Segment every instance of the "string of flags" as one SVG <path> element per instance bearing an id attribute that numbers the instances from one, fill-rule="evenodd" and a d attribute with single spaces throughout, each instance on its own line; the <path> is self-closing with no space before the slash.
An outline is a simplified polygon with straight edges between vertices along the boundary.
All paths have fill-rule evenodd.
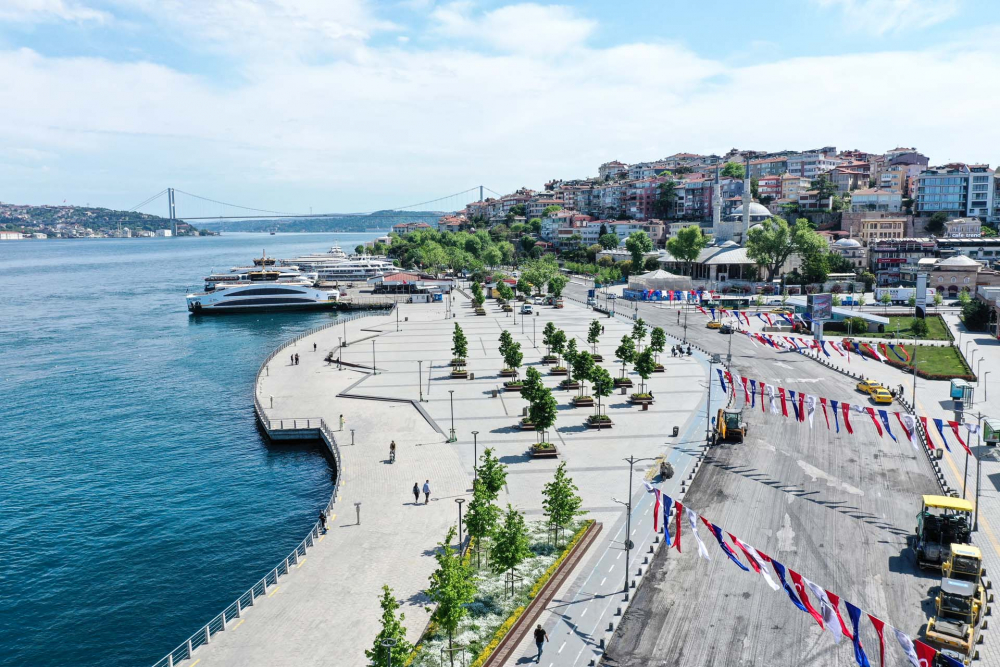
<path id="1" fill-rule="evenodd" d="M 879 640 L 879 665 L 885 666 L 885 629 L 890 629 L 898 644 L 913 667 L 928 667 L 937 658 L 950 667 L 962 667 L 961 662 L 918 640 L 914 640 L 905 633 L 810 580 L 798 572 L 736 537 L 680 502 L 669 497 L 658 488 L 644 481 L 647 491 L 655 495 L 653 518 L 654 532 L 663 533 L 666 548 L 673 548 L 682 554 L 682 534 L 685 521 L 696 544 L 699 557 L 711 561 L 712 557 L 698 530 L 700 522 L 709 532 L 727 558 L 743 571 L 759 574 L 773 591 L 782 590 L 796 608 L 812 617 L 822 631 L 828 631 L 838 645 L 844 636 L 852 643 L 856 662 L 861 667 L 872 667 L 861 641 L 863 618 L 867 617 Z M 846 622 L 840 611 L 842 601 L 851 625 Z M 670 530 L 671 512 L 674 516 L 674 529 Z M 741 560 L 738 553 L 742 555 L 746 563 Z M 732 545 L 726 542 L 727 535 Z M 810 599 L 809 592 L 816 601 Z"/>
<path id="2" fill-rule="evenodd" d="M 808 422 L 810 430 L 814 427 L 816 413 L 822 411 L 827 429 L 841 433 L 841 420 L 848 435 L 854 435 L 854 426 L 851 421 L 852 414 L 869 418 L 880 438 L 886 435 L 898 443 L 898 437 L 893 431 L 891 415 L 906 438 L 915 448 L 919 449 L 918 428 L 922 428 L 930 450 L 936 448 L 929 426 L 931 420 L 947 452 L 952 452 L 946 432 L 946 426 L 954 438 L 965 450 L 968 455 L 973 454 L 959 431 L 963 427 L 969 436 L 978 433 L 980 424 L 973 422 L 960 422 L 914 415 L 907 413 L 859 405 L 817 396 L 767 383 L 763 381 L 732 374 L 730 371 L 716 368 L 719 382 L 723 392 L 737 397 L 741 387 L 745 404 L 755 409 L 759 394 L 761 411 L 788 418 L 791 414 L 796 422 Z"/>

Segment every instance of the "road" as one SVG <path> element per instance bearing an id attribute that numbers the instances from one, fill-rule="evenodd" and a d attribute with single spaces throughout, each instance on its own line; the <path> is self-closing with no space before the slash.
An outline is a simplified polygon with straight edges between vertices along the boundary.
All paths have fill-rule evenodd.
<path id="1" fill-rule="evenodd" d="M 913 636 L 919 633 L 930 609 L 929 591 L 938 580 L 915 570 L 906 537 L 912 532 L 921 494 L 939 492 L 926 457 L 906 443 L 877 438 L 869 425 L 857 420 L 855 436 L 828 431 L 820 413 L 814 428 L 762 412 L 758 409 L 745 411 L 750 433 L 746 444 L 714 447 L 685 500 L 694 510 L 822 586 Z M 742 572 L 713 547 L 714 560 L 708 564 L 694 554 L 659 551 L 647 576 L 609 644 L 604 665 L 756 665 L 767 664 L 854 665 L 852 649 L 823 637 L 811 617 L 795 608 L 782 592 L 773 594 L 761 577 Z M 687 335 L 710 351 L 725 355 L 731 341 L 734 372 L 798 391 L 850 402 L 862 402 L 848 378 L 800 355 L 752 345 L 744 336 L 728 336 L 703 328 L 706 317 L 689 310 Z M 640 303 L 638 313 L 645 321 L 680 335 L 675 309 Z M 868 623 L 861 634 L 870 656 L 878 653 L 878 639 Z M 584 288 L 571 284 L 566 295 L 581 299 Z"/>

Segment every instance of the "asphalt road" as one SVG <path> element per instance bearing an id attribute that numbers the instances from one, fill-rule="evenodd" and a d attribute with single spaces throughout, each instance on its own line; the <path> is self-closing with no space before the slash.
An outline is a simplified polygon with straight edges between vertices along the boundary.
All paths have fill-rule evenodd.
<path id="1" fill-rule="evenodd" d="M 834 593 L 915 637 L 931 611 L 930 591 L 939 579 L 917 571 L 906 539 L 914 527 L 921 494 L 939 492 L 927 459 L 905 442 L 878 438 L 870 424 L 854 417 L 855 436 L 828 431 L 822 413 L 817 414 L 814 428 L 756 409 L 744 411 L 750 428 L 746 444 L 715 447 L 694 481 L 684 503 L 723 528 Z M 685 553 L 660 550 L 608 647 L 602 665 L 835 665 L 855 665 L 849 641 L 836 646 L 811 617 L 795 608 L 783 591 L 772 592 L 760 576 L 743 572 L 730 562 L 702 529 L 714 561 L 699 560 L 688 532 Z M 797 354 L 752 345 L 744 335 L 729 336 L 704 328 L 706 316 L 688 311 L 688 338 L 724 357 L 732 337 L 733 372 L 818 396 L 863 403 L 849 379 Z M 651 324 L 679 334 L 676 310 L 640 303 L 638 315 Z M 867 620 L 863 625 L 862 640 L 874 665 L 878 659 L 878 637 Z M 886 664 L 895 664 L 903 656 L 887 628 Z M 577 284 L 569 286 L 566 294 L 580 299 L 586 293 Z"/>

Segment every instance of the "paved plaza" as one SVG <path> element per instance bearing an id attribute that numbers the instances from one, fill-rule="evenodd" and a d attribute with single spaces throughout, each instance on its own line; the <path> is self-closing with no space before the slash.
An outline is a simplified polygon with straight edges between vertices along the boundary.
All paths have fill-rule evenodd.
<path id="1" fill-rule="evenodd" d="M 597 314 L 571 302 L 564 309 L 540 308 L 536 316 L 507 315 L 488 302 L 486 317 L 474 315 L 465 296 L 455 293 L 454 319 L 445 319 L 445 304 L 404 304 L 396 314 L 365 317 L 308 336 L 286 352 L 300 352 L 301 364 L 293 367 L 284 353 L 272 360 L 256 391 L 271 420 L 323 417 L 336 430 L 343 413 L 345 429 L 335 433 L 343 459 L 342 486 L 328 534 L 268 596 L 198 651 L 187 664 L 212 665 L 366 665 L 364 654 L 378 630 L 380 586 L 389 584 L 403 604 L 410 640 L 416 640 L 428 620 L 423 592 L 435 563 L 432 553 L 450 525 L 457 523 L 456 497 L 470 499 L 474 451 L 491 447 L 509 469 L 507 490 L 499 500 L 524 510 L 529 520 L 542 519 L 541 490 L 562 460 L 578 485 L 587 514 L 607 526 L 584 564 L 566 586 L 565 595 L 606 595 L 621 587 L 626 573 L 621 558 L 623 508 L 612 500 L 628 498 L 629 466 L 622 458 L 669 456 L 679 471 L 686 470 L 696 450 L 685 439 L 701 442 L 708 368 L 703 358 L 660 356 L 667 370 L 648 381 L 657 402 L 644 412 L 617 392 L 604 401 L 615 424 L 611 430 L 592 431 L 583 422 L 594 409 L 569 405 L 575 390 L 555 390 L 561 410 L 549 437 L 559 448 L 559 459 L 529 459 L 528 449 L 538 436 L 515 427 L 527 403 L 518 394 L 501 392 L 499 334 L 505 327 L 523 347 L 525 368 L 536 365 L 551 388 L 560 381 L 541 365 L 543 328 L 550 319 L 587 350 L 586 329 Z M 455 321 L 462 325 L 469 342 L 468 369 L 475 379 L 461 380 L 450 378 L 451 336 Z M 632 324 L 602 317 L 604 367 L 617 376 L 613 352 Z M 587 655 L 614 608 L 591 610 L 594 638 L 575 632 L 574 654 Z M 636 515 L 649 509 L 641 481 L 651 461 L 636 464 L 633 489 Z M 432 491 L 430 505 L 414 504 L 411 487 L 429 478 Z M 634 531 L 638 555 L 652 537 L 648 521 Z M 597 562 L 616 571 L 594 579 L 587 576 Z M 446 443 L 453 409 L 457 443 Z M 351 367 L 322 361 L 331 350 Z M 388 463 L 389 441 L 397 442 L 397 462 Z M 361 502 L 361 524 L 357 525 L 354 505 Z M 681 428 L 678 439 L 668 436 L 673 425 Z"/>

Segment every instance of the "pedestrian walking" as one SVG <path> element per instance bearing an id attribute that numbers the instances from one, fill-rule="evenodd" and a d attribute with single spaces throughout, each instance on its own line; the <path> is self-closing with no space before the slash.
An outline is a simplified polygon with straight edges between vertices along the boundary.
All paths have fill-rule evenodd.
<path id="1" fill-rule="evenodd" d="M 680 322 L 680 312 L 678 309 L 677 316 L 677 323 L 679 326 Z"/>
<path id="2" fill-rule="evenodd" d="M 394 440 L 390 444 L 390 463 L 394 463 L 396 458 L 396 444 Z"/>
<path id="3" fill-rule="evenodd" d="M 295 355 L 295 365 L 299 365 L 300 360 L 299 359 L 299 355 L 297 352 Z"/>
<path id="4" fill-rule="evenodd" d="M 323 531 L 326 532 L 327 530 L 327 516 L 325 512 L 321 510 L 319 513 L 319 520 L 321 524 Z"/>
<path id="5" fill-rule="evenodd" d="M 295 355 L 293 354 L 291 355 L 290 356 L 290 364 L 293 365 L 295 364 Z"/>
<path id="6" fill-rule="evenodd" d="M 344 430 L 344 426 L 345 422 L 343 414 L 340 414 L 339 419 L 340 429 L 338 430 L 342 431 Z"/>
<path id="7" fill-rule="evenodd" d="M 317 350 L 317 343 L 314 342 L 314 352 L 318 351 Z"/>
<path id="8" fill-rule="evenodd" d="M 548 636 L 541 624 L 538 624 L 533 633 L 537 651 L 536 662 L 540 662 L 541 654 L 542 656 L 544 642 L 549 640 Z"/>
<path id="9" fill-rule="evenodd" d="M 429 503 L 429 496 L 431 491 L 429 484 L 429 478 L 423 486 L 423 492 L 425 496 L 425 505 Z"/>
<path id="10" fill-rule="evenodd" d="M 415 482 L 412 490 L 415 500 L 415 504 L 419 504 L 419 498 L 420 490 L 419 486 L 417 482 Z"/>

